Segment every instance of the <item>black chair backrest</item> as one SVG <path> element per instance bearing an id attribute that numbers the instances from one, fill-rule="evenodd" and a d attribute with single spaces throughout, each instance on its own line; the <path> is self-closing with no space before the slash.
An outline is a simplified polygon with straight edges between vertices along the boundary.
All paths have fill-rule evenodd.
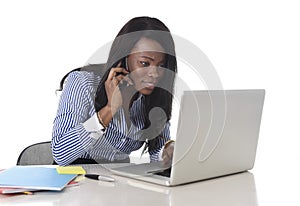
<path id="1" fill-rule="evenodd" d="M 51 148 L 51 142 L 49 141 L 45 142 L 42 142 L 31 145 L 25 148 L 20 154 L 17 161 L 17 165 L 49 165 L 53 164 L 53 158 Z"/>

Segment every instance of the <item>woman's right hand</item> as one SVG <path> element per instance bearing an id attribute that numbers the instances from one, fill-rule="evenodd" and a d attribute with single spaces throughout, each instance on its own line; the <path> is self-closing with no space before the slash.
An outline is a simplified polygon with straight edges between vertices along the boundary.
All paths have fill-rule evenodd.
<path id="1" fill-rule="evenodd" d="M 111 69 L 111 70 L 106 81 L 105 82 L 105 88 L 108 100 L 107 105 L 108 106 L 110 107 L 112 114 L 113 116 L 122 104 L 123 98 L 122 100 L 122 95 L 120 91 L 119 85 L 120 81 L 124 79 L 129 72 L 123 68 L 121 66 L 120 68 L 121 64 L 120 62 L 117 67 Z"/>

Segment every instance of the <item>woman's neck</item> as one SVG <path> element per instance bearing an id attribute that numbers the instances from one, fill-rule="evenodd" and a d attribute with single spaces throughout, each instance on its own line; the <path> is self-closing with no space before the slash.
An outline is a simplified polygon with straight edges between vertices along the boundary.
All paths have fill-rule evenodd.
<path id="1" fill-rule="evenodd" d="M 122 93 L 121 91 L 122 95 L 123 107 L 125 109 L 129 109 L 129 108 L 131 105 L 131 101 L 133 97 L 136 93 L 137 91 L 134 87 L 130 86 L 128 87 L 126 87 L 122 88 Z"/>

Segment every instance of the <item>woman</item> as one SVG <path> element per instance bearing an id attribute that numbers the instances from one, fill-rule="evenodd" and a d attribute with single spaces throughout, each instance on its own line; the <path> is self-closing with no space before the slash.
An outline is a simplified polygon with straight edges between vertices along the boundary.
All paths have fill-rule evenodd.
<path id="1" fill-rule="evenodd" d="M 76 163 L 96 163 L 129 161 L 129 154 L 145 145 L 145 149 L 149 151 L 151 161 L 157 161 L 163 157 L 168 163 L 172 155 L 172 141 L 170 141 L 169 121 L 171 117 L 172 107 L 172 95 L 177 66 L 173 39 L 168 28 L 158 19 L 147 17 L 136 17 L 127 22 L 120 31 L 112 44 L 107 62 L 103 68 L 91 65 L 71 71 L 61 80 L 61 89 L 65 79 L 66 79 L 60 100 L 58 109 L 53 128 L 52 149 L 54 160 L 60 165 L 66 165 Z M 91 68 L 96 68 L 95 72 L 90 72 Z"/>

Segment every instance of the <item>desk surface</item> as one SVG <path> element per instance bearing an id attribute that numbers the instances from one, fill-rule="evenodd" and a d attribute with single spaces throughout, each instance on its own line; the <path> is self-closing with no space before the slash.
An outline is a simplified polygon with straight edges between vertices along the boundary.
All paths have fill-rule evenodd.
<path id="1" fill-rule="evenodd" d="M 66 206 L 87 205 L 95 205 L 99 206 L 104 205 L 116 206 L 125 205 L 135 206 L 136 205 L 168 205 L 172 206 L 193 205 L 199 205 L 200 203 L 204 205 L 216 205 L 231 206 L 233 205 L 254 206 L 258 205 L 254 175 L 249 172 L 245 172 L 239 174 L 222 177 L 190 184 L 173 187 L 167 187 L 130 179 L 118 176 L 114 176 L 117 182 L 103 182 L 84 178 L 78 186 L 68 187 L 60 192 L 47 192 L 49 191 L 36 192 L 32 195 L 0 195 L 0 201 L 1 205 L 37 205 L 41 206 L 45 205 L 49 206 L 62 205 Z"/>
<path id="2" fill-rule="evenodd" d="M 0 206 L 20 205 L 25 206 L 68 206 L 95 205 L 99 206 L 103 205 L 118 206 L 122 205 L 136 206 L 134 205 L 177 206 L 188 205 L 233 206 L 283 205 L 296 206 L 300 206 L 299 189 L 300 179 L 299 170 L 288 166 L 291 164 L 282 162 L 280 167 L 276 166 L 276 169 L 268 170 L 262 166 L 252 172 L 246 172 L 184 185 L 169 188 L 169 187 L 162 186 L 118 176 L 114 176 L 116 180 L 114 183 L 104 182 L 83 178 L 80 185 L 66 188 L 60 192 L 37 192 L 32 195 L 17 195 L 9 196 L 0 194 Z M 99 171 L 92 166 L 87 172 Z M 279 161 L 274 161 L 277 165 Z"/>

